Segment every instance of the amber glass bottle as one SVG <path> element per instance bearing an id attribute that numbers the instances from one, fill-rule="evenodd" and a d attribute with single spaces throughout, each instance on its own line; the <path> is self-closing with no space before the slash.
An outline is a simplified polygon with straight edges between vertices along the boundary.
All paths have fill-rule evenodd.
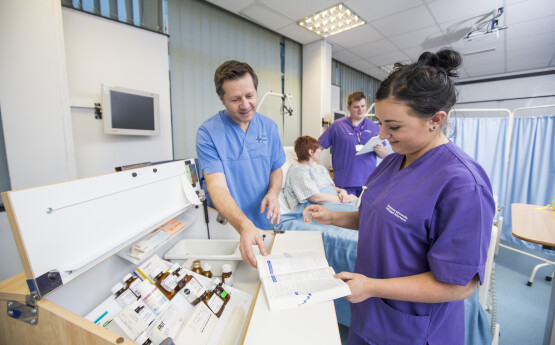
<path id="1" fill-rule="evenodd" d="M 173 275 L 172 276 L 168 270 L 166 273 L 162 267 L 158 267 L 152 271 L 150 275 L 155 284 L 158 288 L 168 299 L 172 299 L 175 294 L 175 288 L 177 285 L 177 281 Z"/>

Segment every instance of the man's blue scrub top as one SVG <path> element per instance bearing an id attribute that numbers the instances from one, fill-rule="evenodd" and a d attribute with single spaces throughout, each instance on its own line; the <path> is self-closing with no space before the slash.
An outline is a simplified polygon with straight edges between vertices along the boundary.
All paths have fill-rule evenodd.
<path id="1" fill-rule="evenodd" d="M 270 173 L 282 167 L 286 160 L 276 123 L 263 115 L 256 113 L 249 125 L 246 133 L 234 122 L 224 109 L 201 124 L 197 132 L 196 145 L 200 168 L 206 175 L 223 171 L 231 195 L 239 207 L 245 214 L 258 228 L 266 230 L 270 229 L 270 223 L 266 216 L 267 211 L 260 213 L 261 202 L 268 190 Z"/>

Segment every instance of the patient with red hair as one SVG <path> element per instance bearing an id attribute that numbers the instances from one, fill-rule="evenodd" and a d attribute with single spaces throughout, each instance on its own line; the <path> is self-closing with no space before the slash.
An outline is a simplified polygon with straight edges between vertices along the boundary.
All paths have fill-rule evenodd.
<path id="1" fill-rule="evenodd" d="M 356 196 L 348 193 L 343 189 L 336 187 L 326 168 L 319 164 L 320 155 L 322 148 L 316 139 L 310 136 L 302 136 L 297 138 L 294 144 L 294 148 L 299 164 L 291 166 L 287 174 L 285 186 L 283 190 L 284 196 L 291 210 L 295 211 L 302 205 L 308 203 L 318 204 L 337 203 L 349 203 L 357 200 Z"/>

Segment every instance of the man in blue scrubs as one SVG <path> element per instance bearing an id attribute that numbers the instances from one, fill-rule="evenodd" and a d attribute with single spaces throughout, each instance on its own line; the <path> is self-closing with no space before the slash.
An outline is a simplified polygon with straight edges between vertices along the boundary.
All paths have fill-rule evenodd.
<path id="1" fill-rule="evenodd" d="M 270 119 L 256 112 L 257 104 L 257 89 L 258 79 L 252 68 L 246 63 L 235 61 L 226 61 L 216 69 L 214 79 L 217 93 L 225 108 L 204 122 L 198 129 L 196 140 L 197 155 L 205 179 L 210 201 L 220 214 L 227 219 L 240 235 L 240 248 L 243 260 L 256 268 L 256 261 L 251 245 L 257 245 L 262 255 L 267 253 L 259 229 L 270 230 L 270 223 L 279 223 L 280 211 L 278 199 L 283 175 L 281 168 L 286 160 L 276 123 Z"/>
<path id="2" fill-rule="evenodd" d="M 368 177 L 376 169 L 376 157 L 384 158 L 387 154 L 387 150 L 383 143 L 378 144 L 374 146 L 374 151 L 357 156 L 356 154 L 366 143 L 371 138 L 379 134 L 379 126 L 365 117 L 366 111 L 366 98 L 362 92 L 357 91 L 350 94 L 347 101 L 347 108 L 350 114 L 349 116 L 333 122 L 323 134 L 319 137 L 318 141 L 323 148 L 327 148 L 332 147 L 332 163 L 334 175 L 334 181 L 337 187 L 344 189 L 349 194 L 353 194 L 359 197 Z"/>

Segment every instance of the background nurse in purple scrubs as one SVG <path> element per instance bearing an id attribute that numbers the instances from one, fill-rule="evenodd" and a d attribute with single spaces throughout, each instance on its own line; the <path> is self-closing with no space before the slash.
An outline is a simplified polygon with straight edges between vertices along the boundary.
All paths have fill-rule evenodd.
<path id="1" fill-rule="evenodd" d="M 422 54 L 417 62 L 407 65 L 398 64 L 377 91 L 375 109 L 380 125 L 380 138 L 389 140 L 394 153 L 387 156 L 368 179 L 358 212 L 332 212 L 319 205 L 306 207 L 305 212 L 312 212 L 312 219 L 319 222 L 359 230 L 358 250 L 354 273 L 342 272 L 335 276 L 348 282 L 352 295 L 348 297 L 352 313 L 348 344 L 464 344 L 464 299 L 470 296 L 483 279 L 495 207 L 490 182 L 482 167 L 447 138 L 445 134 L 447 113 L 456 102 L 456 90 L 452 79 L 462 62 L 460 53 L 445 49 L 435 54 L 428 52 Z"/>

